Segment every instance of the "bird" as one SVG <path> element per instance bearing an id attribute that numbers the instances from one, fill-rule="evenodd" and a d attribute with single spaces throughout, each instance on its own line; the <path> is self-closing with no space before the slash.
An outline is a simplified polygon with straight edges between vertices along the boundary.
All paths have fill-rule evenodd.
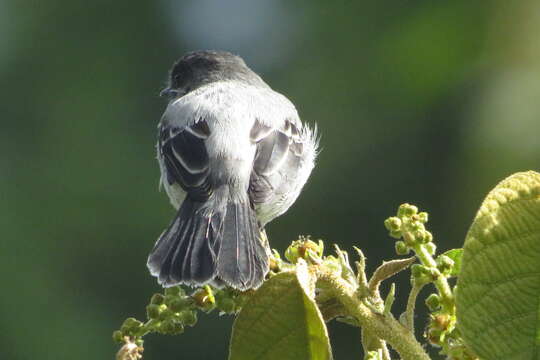
<path id="1" fill-rule="evenodd" d="M 259 288 L 269 270 L 270 249 L 263 229 L 270 221 L 286 212 L 296 200 L 312 171 L 317 156 L 319 140 L 316 127 L 302 123 L 295 107 L 285 96 L 275 91 L 247 66 L 241 57 L 226 51 L 203 50 L 187 53 L 174 63 L 169 73 L 167 86 L 160 94 L 168 98 L 168 104 L 158 124 L 157 156 L 160 172 L 160 186 L 164 189 L 176 211 L 174 219 L 158 238 L 148 258 L 147 265 L 150 272 L 163 287 L 182 285 L 193 287 L 209 285 L 221 288 L 226 286 L 242 291 Z"/>

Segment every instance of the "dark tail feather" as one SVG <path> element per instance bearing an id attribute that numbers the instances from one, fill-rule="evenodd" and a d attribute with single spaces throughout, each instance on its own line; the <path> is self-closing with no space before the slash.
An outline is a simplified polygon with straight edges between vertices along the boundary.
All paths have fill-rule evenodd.
<path id="1" fill-rule="evenodd" d="M 260 230 L 258 226 L 255 212 L 251 208 L 248 203 L 242 203 L 228 202 L 226 212 L 223 224 L 223 240 L 220 246 L 217 262 L 217 276 L 227 284 L 237 289 L 244 290 L 257 287 L 261 285 L 268 270 L 268 256 L 264 247 L 260 239 Z"/>
<path id="2" fill-rule="evenodd" d="M 152 275 L 158 277 L 159 283 L 166 287 L 173 286 L 181 283 L 193 286 L 201 285 L 208 282 L 214 278 L 216 273 L 216 259 L 221 236 L 221 226 L 223 214 L 213 214 L 209 217 L 202 208 L 201 203 L 197 203 L 186 197 L 173 221 L 157 241 L 148 259 L 147 265 Z"/>
<path id="3" fill-rule="evenodd" d="M 260 239 L 260 232 L 254 210 L 250 208 L 249 204 L 229 202 L 222 210 L 209 214 L 207 210 L 203 209 L 203 204 L 195 202 L 188 197 L 184 201 L 173 221 L 157 241 L 148 259 L 147 265 L 152 275 L 158 277 L 159 283 L 166 287 L 182 284 L 193 286 L 199 286 L 206 283 L 219 284 L 224 282 L 228 285 L 237 289 L 244 290 L 258 287 L 263 281 L 268 269 L 268 258 L 265 248 Z"/>

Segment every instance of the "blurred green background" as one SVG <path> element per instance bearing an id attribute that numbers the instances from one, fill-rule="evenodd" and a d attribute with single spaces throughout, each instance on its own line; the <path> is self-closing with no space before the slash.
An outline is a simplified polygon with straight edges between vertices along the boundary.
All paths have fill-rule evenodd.
<path id="1" fill-rule="evenodd" d="M 441 250 L 461 246 L 468 227 L 483 197 L 498 181 L 516 171 L 539 168 L 540 117 L 540 2 L 534 0 L 508 1 L 405 1 L 401 0 L 309 1 L 194 0 L 190 1 L 5 1 L 0 1 L 0 82 L 1 104 L 0 155 L 0 202 L 2 291 L 0 295 L 0 359 L 111 359 L 117 349 L 110 335 L 128 315 L 142 318 L 149 296 L 160 289 L 145 267 L 146 257 L 155 240 L 174 214 L 165 194 L 158 192 L 158 169 L 155 159 L 156 126 L 166 102 L 158 97 L 172 62 L 186 51 L 198 49 L 225 49 L 239 54 L 274 88 L 290 97 L 304 120 L 319 125 L 323 149 L 306 190 L 289 212 L 267 227 L 273 247 L 281 251 L 299 234 L 311 234 L 349 250 L 355 244 L 366 252 L 371 270 L 384 259 L 393 257 L 393 244 L 381 223 L 403 202 L 412 202 L 431 213 L 430 227 Z M 150 336 L 146 339 L 145 359 L 225 359 L 232 318 L 202 315 L 197 326 L 178 337 Z M 330 327 L 336 360 L 361 358 L 358 330 L 334 322 Z M 409 282 L 405 274 L 397 285 L 398 295 L 405 299 Z M 398 312 L 404 308 L 403 300 L 395 305 Z M 419 315 L 419 328 L 425 320 Z"/>

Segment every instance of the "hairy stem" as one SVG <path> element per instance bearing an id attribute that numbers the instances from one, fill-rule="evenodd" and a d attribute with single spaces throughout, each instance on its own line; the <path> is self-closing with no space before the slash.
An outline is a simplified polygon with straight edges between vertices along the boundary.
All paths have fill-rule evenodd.
<path id="1" fill-rule="evenodd" d="M 386 342 L 399 353 L 403 360 L 431 360 L 420 344 L 416 340 L 413 333 L 391 316 L 387 316 L 374 312 L 357 297 L 352 286 L 341 278 L 329 272 L 321 271 L 318 274 L 318 280 L 325 283 L 333 294 L 342 304 L 349 315 L 357 319 L 363 330 Z"/>
<path id="2" fill-rule="evenodd" d="M 386 344 L 386 342 L 376 337 L 371 335 L 366 329 L 361 329 L 361 335 L 362 345 L 365 353 L 372 351 L 377 351 L 381 350 L 383 360 L 391 360 L 390 353 Z"/>
<path id="3" fill-rule="evenodd" d="M 453 307 L 454 302 L 451 288 L 447 280 L 444 276 L 440 276 L 433 282 L 439 292 L 441 299 L 441 304 L 446 307 Z M 424 265 L 434 268 L 438 267 L 436 262 L 423 245 L 418 245 L 413 248 L 416 254 L 422 263 Z M 453 313 L 453 309 L 447 309 L 449 310 Z"/>
<path id="4" fill-rule="evenodd" d="M 414 335 L 414 326 L 414 316 L 416 300 L 421 290 L 425 284 L 419 284 L 413 281 L 413 285 L 408 298 L 405 316 L 406 316 L 406 320 L 407 326 Z"/>

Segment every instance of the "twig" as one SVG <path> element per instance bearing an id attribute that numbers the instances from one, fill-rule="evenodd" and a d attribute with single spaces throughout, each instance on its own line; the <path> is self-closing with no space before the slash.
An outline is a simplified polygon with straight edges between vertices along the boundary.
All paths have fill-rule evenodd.
<path id="1" fill-rule="evenodd" d="M 417 297 L 422 289 L 426 284 L 413 282 L 413 285 L 408 298 L 406 310 L 406 324 L 413 334 L 415 333 L 414 324 L 414 319 L 415 305 Z"/>
<path id="2" fill-rule="evenodd" d="M 353 288 L 346 281 L 332 273 L 322 270 L 317 274 L 318 280 L 328 285 L 328 288 L 343 305 L 349 315 L 357 319 L 363 329 L 374 336 L 386 342 L 398 352 L 403 360 L 431 360 L 419 342 L 418 343 L 413 334 L 409 329 L 399 323 L 396 319 L 391 316 L 386 316 L 374 312 L 368 307 L 357 297 Z"/>
<path id="3" fill-rule="evenodd" d="M 361 334 L 361 339 L 363 348 L 365 353 L 372 351 L 380 351 L 383 360 L 391 360 L 390 353 L 387 346 L 386 342 L 370 334 L 364 329 L 362 329 Z"/>

